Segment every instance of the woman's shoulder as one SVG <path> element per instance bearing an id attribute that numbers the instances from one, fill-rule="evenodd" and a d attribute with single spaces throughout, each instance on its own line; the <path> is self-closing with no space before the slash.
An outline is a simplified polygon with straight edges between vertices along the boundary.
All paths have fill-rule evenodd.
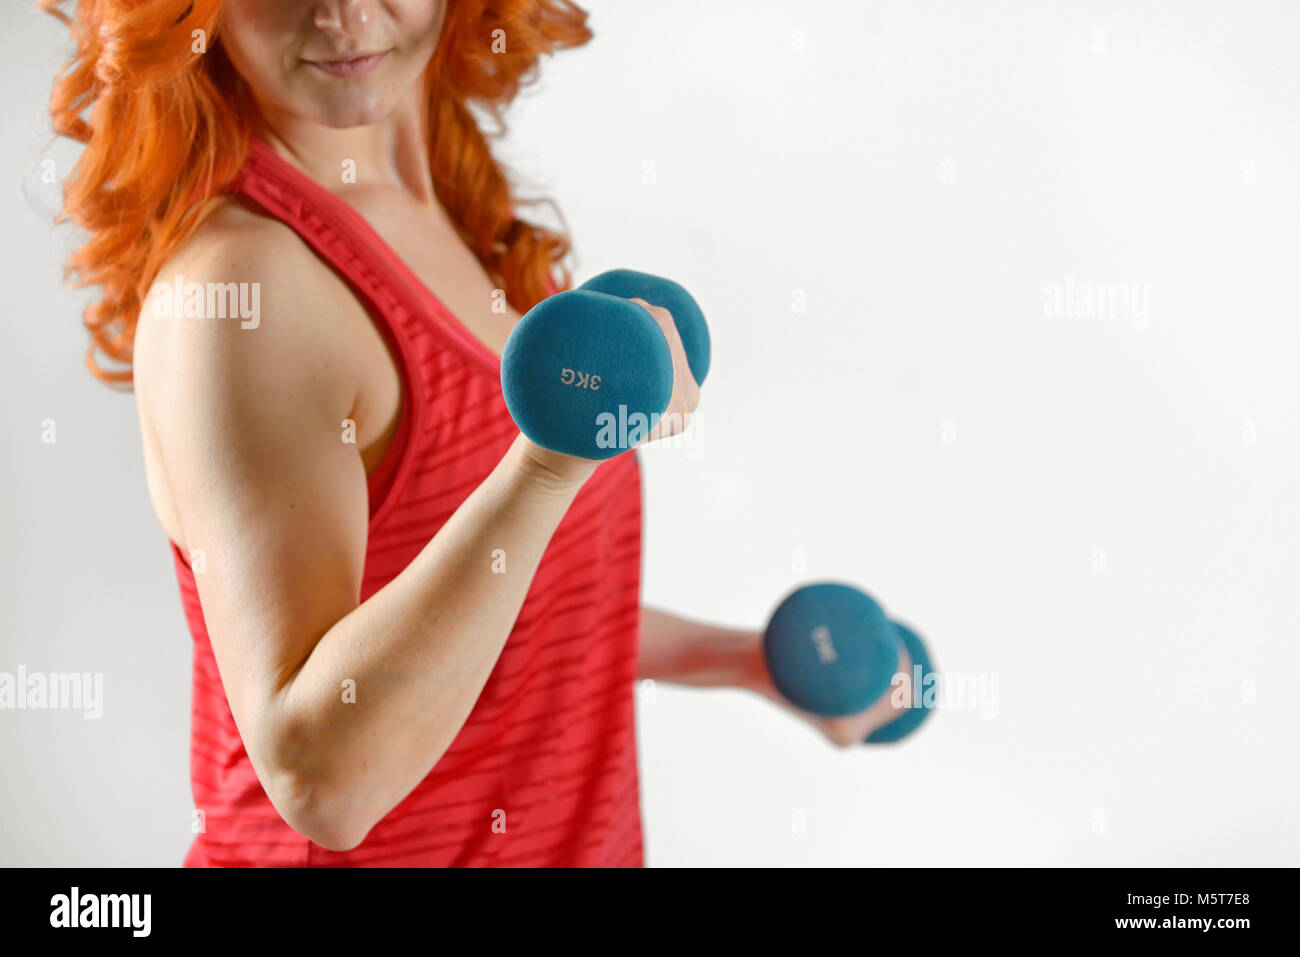
<path id="1" fill-rule="evenodd" d="M 236 462 L 251 483 L 267 476 L 257 469 L 284 470 L 284 462 L 310 458 L 327 435 L 337 444 L 337 424 L 355 406 L 361 375 L 350 311 L 361 308 L 344 283 L 288 228 L 235 202 L 213 209 L 193 235 L 168 258 L 152 281 L 139 312 L 132 358 L 134 385 L 150 493 L 157 516 L 173 541 L 184 546 L 186 539 L 174 493 L 189 501 L 202 478 Z"/>
<path id="2" fill-rule="evenodd" d="M 193 234 L 176 248 L 159 269 L 150 288 L 150 295 L 161 292 L 159 286 L 180 282 L 257 282 L 264 286 L 271 273 L 287 282 L 309 279 L 323 269 L 323 265 L 290 226 L 257 210 L 237 197 L 221 196 L 210 201 L 212 205 Z M 150 309 L 151 301 L 146 297 L 141 319 L 149 315 L 166 318 L 165 307 Z M 192 312 L 197 306 L 197 302 L 189 304 Z"/>
<path id="3" fill-rule="evenodd" d="M 137 321 L 132 361 L 137 392 L 146 395 L 165 389 L 194 389 L 197 383 L 246 383 L 270 374 L 286 379 L 304 365 L 314 370 L 347 352 L 339 337 L 360 307 L 344 282 L 325 265 L 291 228 L 234 198 L 218 198 L 198 229 L 161 265 L 145 293 Z"/>

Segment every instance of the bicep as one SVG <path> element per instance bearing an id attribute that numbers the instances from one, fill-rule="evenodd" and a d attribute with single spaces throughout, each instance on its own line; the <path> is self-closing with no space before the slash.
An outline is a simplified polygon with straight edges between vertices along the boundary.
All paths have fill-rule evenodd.
<path id="1" fill-rule="evenodd" d="M 368 517 L 367 480 L 355 445 L 346 442 L 341 420 L 349 413 L 349 394 L 327 349 L 302 330 L 300 318 L 269 303 L 256 330 L 220 320 L 166 320 L 179 325 L 167 331 L 169 367 L 153 371 L 149 406 L 172 499 L 191 557 L 201 551 L 204 560 L 195 580 L 211 644 L 237 725 L 252 751 L 279 694 L 325 632 L 357 606 L 364 563 Z"/>

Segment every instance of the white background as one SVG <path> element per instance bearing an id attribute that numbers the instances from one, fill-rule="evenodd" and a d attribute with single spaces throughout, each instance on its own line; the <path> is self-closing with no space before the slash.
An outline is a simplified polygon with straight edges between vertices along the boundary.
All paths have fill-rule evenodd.
<path id="1" fill-rule="evenodd" d="M 715 354 L 692 452 L 646 450 L 645 602 L 718 623 L 757 628 L 792 585 L 825 576 L 859 583 L 926 636 L 943 671 L 997 682 L 996 708 L 946 709 L 903 747 L 834 751 L 809 728 L 744 693 L 642 688 L 637 718 L 649 865 L 1298 864 L 1295 676 L 1300 665 L 1300 309 L 1300 69 L 1300 9 L 1293 3 L 677 2 L 588 4 L 596 40 L 544 63 L 541 83 L 517 100 L 499 155 L 522 177 L 521 194 L 555 197 L 578 245 L 577 280 L 618 265 L 669 275 L 694 291 L 710 319 Z M 44 103 L 68 43 L 58 22 L 10 2 L 0 15 L 5 130 L 0 185 L 3 289 L 0 670 L 104 672 L 106 715 L 0 711 L 0 864 L 178 864 L 191 839 L 188 764 L 190 648 L 165 539 L 148 506 L 133 401 L 97 385 L 82 366 L 81 295 L 60 287 L 60 261 L 74 242 L 48 228 L 49 200 L 32 167 L 49 135 Z M 1044 290 L 1070 282 L 1135 284 L 1151 296 L 1147 315 L 1060 316 L 1048 308 Z M 57 443 L 41 444 L 42 420 L 57 421 Z"/>

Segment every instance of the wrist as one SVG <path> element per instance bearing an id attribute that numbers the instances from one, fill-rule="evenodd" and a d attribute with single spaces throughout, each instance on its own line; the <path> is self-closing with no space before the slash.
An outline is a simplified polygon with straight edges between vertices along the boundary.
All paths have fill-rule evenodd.
<path id="1" fill-rule="evenodd" d="M 753 692 L 778 702 L 784 700 L 772 680 L 763 648 L 763 633 L 758 631 L 743 663 L 743 687 Z"/>
<path id="2" fill-rule="evenodd" d="M 780 696 L 770 676 L 763 648 L 763 633 L 746 630 L 728 632 L 712 638 L 709 643 L 717 673 L 716 684 L 750 691 L 763 696 L 779 700 Z"/>
<path id="3" fill-rule="evenodd" d="M 575 495 L 600 465 L 598 461 L 581 458 L 543 448 L 521 434 L 509 450 L 516 463 L 517 475 L 524 484 L 535 491 L 570 496 Z"/>

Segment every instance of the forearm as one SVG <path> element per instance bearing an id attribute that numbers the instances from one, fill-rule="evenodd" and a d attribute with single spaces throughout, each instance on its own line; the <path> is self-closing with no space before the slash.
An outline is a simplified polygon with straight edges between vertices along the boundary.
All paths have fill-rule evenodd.
<path id="1" fill-rule="evenodd" d="M 754 692 L 807 721 L 824 734 L 839 748 L 857 747 L 874 731 L 896 719 L 899 713 L 892 694 L 884 695 L 862 713 L 839 717 L 828 717 L 803 711 L 792 704 L 776 687 L 771 678 L 762 649 L 763 632 L 713 627 L 644 607 L 641 611 L 641 632 L 638 677 L 698 687 L 734 687 Z M 911 675 L 911 662 L 904 650 L 898 665 L 898 674 Z"/>
<path id="2" fill-rule="evenodd" d="M 576 465 L 563 475 L 538 466 L 520 439 L 405 570 L 325 633 L 277 701 L 281 733 L 278 766 L 291 769 L 293 802 L 309 824 L 335 836 L 332 842 L 350 845 L 402 800 L 434 766 L 465 723 L 509 636 L 547 544 L 590 471 Z M 344 697 L 345 686 L 356 689 L 353 702 Z"/>
<path id="3" fill-rule="evenodd" d="M 643 606 L 641 610 L 641 627 L 638 677 L 698 687 L 735 687 L 765 693 L 770 683 L 762 653 L 761 633 L 746 629 L 730 629 L 708 625 Z"/>

